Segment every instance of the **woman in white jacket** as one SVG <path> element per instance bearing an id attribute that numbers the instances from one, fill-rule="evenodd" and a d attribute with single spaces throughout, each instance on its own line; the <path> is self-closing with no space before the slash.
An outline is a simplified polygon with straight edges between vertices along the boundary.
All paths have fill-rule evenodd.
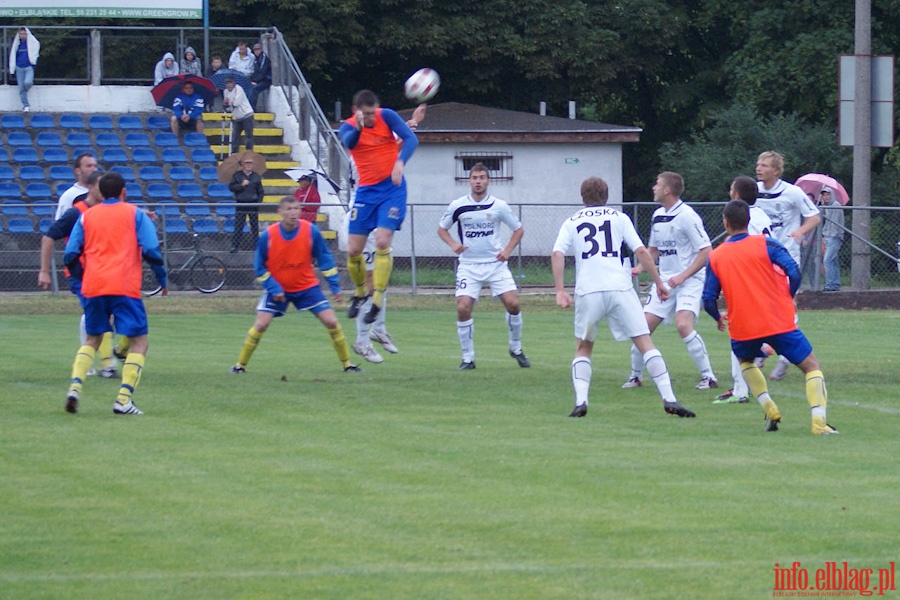
<path id="1" fill-rule="evenodd" d="M 154 86 L 159 84 L 164 78 L 178 75 L 180 70 L 174 56 L 171 52 L 166 52 L 163 57 L 156 65 L 154 72 Z"/>
<path id="2" fill-rule="evenodd" d="M 9 72 L 16 75 L 20 97 L 24 112 L 30 112 L 30 105 L 28 101 L 27 94 L 33 85 L 34 79 L 34 68 L 38 60 L 40 48 L 40 43 L 27 27 L 21 27 L 11 47 L 9 58 Z"/>

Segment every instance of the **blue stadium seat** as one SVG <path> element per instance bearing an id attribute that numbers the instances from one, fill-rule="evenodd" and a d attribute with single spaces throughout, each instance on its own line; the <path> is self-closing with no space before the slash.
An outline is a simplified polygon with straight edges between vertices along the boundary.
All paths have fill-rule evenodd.
<path id="1" fill-rule="evenodd" d="M 184 135 L 184 144 L 189 147 L 209 147 L 209 142 L 205 134 L 200 132 L 189 132 Z"/>
<path id="2" fill-rule="evenodd" d="M 77 147 L 73 148 L 72 155 L 73 159 L 83 154 L 90 154 L 96 158 L 100 157 L 98 153 L 95 148 L 89 147 Z"/>
<path id="3" fill-rule="evenodd" d="M 51 114 L 32 114 L 30 121 L 30 128 L 35 129 L 53 129 L 56 125 Z"/>
<path id="4" fill-rule="evenodd" d="M 218 216 L 225 217 L 234 217 L 236 213 L 236 208 L 234 200 L 223 200 L 215 203 L 215 211 Z"/>
<path id="5" fill-rule="evenodd" d="M 121 115 L 118 120 L 119 129 L 124 130 L 140 130 L 145 129 L 141 118 L 135 115 Z"/>
<path id="6" fill-rule="evenodd" d="M 94 115 L 89 118 L 89 129 L 114 129 L 112 119 L 109 115 Z"/>
<path id="7" fill-rule="evenodd" d="M 162 147 L 176 147 L 180 146 L 178 136 L 170 132 L 163 132 L 155 134 L 154 139 L 155 145 Z"/>
<path id="8" fill-rule="evenodd" d="M 23 115 L 17 114 L 4 114 L 0 119 L 0 126 L 4 129 L 25 129 L 25 121 Z"/>
<path id="9" fill-rule="evenodd" d="M 147 147 L 151 146 L 150 141 L 146 133 L 140 132 L 142 133 L 130 133 L 126 134 L 125 145 L 131 147 Z"/>
<path id="10" fill-rule="evenodd" d="M 218 177 L 217 168 L 212 166 L 205 166 L 200 168 L 198 173 L 200 181 L 217 181 Z"/>
<path id="11" fill-rule="evenodd" d="M 63 182 L 56 184 L 56 192 L 55 194 L 57 197 L 60 196 L 74 184 L 71 182 Z"/>
<path id="12" fill-rule="evenodd" d="M 126 182 L 126 197 L 128 201 L 135 200 L 139 200 L 143 198 L 143 191 L 141 185 L 133 182 Z"/>
<path id="13" fill-rule="evenodd" d="M 174 181 L 194 181 L 195 179 L 194 173 L 192 167 L 182 166 L 173 166 L 169 172 L 169 178 Z"/>
<path id="14" fill-rule="evenodd" d="M 21 189 L 17 183 L 7 182 L 0 182 L 0 198 L 13 198 L 20 199 L 22 196 Z"/>
<path id="15" fill-rule="evenodd" d="M 15 218 L 9 219 L 7 223 L 7 230 L 12 234 L 31 234 L 35 233 L 33 224 L 30 218 L 17 217 L 19 218 Z"/>
<path id="16" fill-rule="evenodd" d="M 37 165 L 25 165 L 20 168 L 19 175 L 19 179 L 27 181 L 40 181 L 45 179 L 45 174 L 43 168 Z"/>
<path id="17" fill-rule="evenodd" d="M 191 148 L 191 160 L 195 163 L 216 163 L 217 161 L 214 152 L 209 148 Z"/>
<path id="18" fill-rule="evenodd" d="M 139 208 L 141 210 L 151 210 L 147 203 L 139 199 L 126 198 L 127 203 L 132 204 Z"/>
<path id="19" fill-rule="evenodd" d="M 166 115 L 152 115 L 148 117 L 147 126 L 149 130 L 161 130 L 166 131 L 170 130 L 170 117 Z"/>
<path id="20" fill-rule="evenodd" d="M 11 166 L 5 165 L 0 165 L 0 180 L 8 181 L 16 178 L 13 170 Z"/>
<path id="21" fill-rule="evenodd" d="M 0 162 L 9 162 L 9 156 L 8 151 L 4 148 L 0 148 Z"/>
<path id="22" fill-rule="evenodd" d="M 177 204 L 172 200 L 159 200 L 155 206 L 155 211 L 160 215 L 164 217 L 181 217 L 181 211 Z"/>
<path id="23" fill-rule="evenodd" d="M 166 218 L 164 222 L 164 231 L 168 234 L 188 234 L 189 232 L 187 224 L 185 220 L 180 218 Z"/>
<path id="24" fill-rule="evenodd" d="M 48 218 L 42 218 L 39 222 L 38 229 L 40 233 L 45 235 L 49 229 L 54 219 Z"/>
<path id="25" fill-rule="evenodd" d="M 26 132 L 13 131 L 8 133 L 7 141 L 8 145 L 23 147 L 25 146 L 30 147 L 34 144 L 30 134 Z"/>
<path id="26" fill-rule="evenodd" d="M 136 163 L 154 163 L 158 162 L 158 157 L 155 150 L 152 148 L 145 148 L 139 147 L 133 149 L 133 161 Z"/>
<path id="27" fill-rule="evenodd" d="M 33 202 L 31 205 L 32 214 L 41 217 L 54 217 L 58 203 L 50 199 L 40 199 Z"/>
<path id="28" fill-rule="evenodd" d="M 28 214 L 26 203 L 22 200 L 17 199 L 15 200 L 7 200 L 0 204 L 0 210 L 4 216 L 10 217 L 21 216 L 27 216 Z"/>
<path id="29" fill-rule="evenodd" d="M 217 220 L 210 218 L 193 219 L 192 225 L 194 232 L 201 235 L 217 234 L 219 231 Z"/>
<path id="30" fill-rule="evenodd" d="M 84 129 L 85 127 L 84 121 L 81 115 L 75 114 L 65 114 L 60 116 L 60 127 L 66 129 Z"/>
<path id="31" fill-rule="evenodd" d="M 187 216 L 194 217 L 210 217 L 211 215 L 210 207 L 209 203 L 203 200 L 190 200 L 185 207 L 185 212 Z"/>
<path id="32" fill-rule="evenodd" d="M 69 163 L 69 158 L 68 151 L 64 148 L 45 148 L 43 154 L 43 161 L 50 163 Z"/>
<path id="33" fill-rule="evenodd" d="M 73 147 L 83 147 L 92 145 L 91 144 L 90 134 L 83 132 L 70 132 L 66 137 L 66 145 Z"/>
<path id="34" fill-rule="evenodd" d="M 183 183 L 177 185 L 177 197 L 182 200 L 203 198 L 202 190 L 200 185 L 196 183 Z"/>
<path id="35" fill-rule="evenodd" d="M 32 147 L 20 147 L 13 150 L 13 161 L 23 163 L 38 162 L 38 157 L 37 150 Z"/>
<path id="36" fill-rule="evenodd" d="M 223 232 L 228 233 L 234 233 L 235 218 L 228 218 L 223 221 Z M 245 222 L 243 228 L 243 233 L 250 233 L 249 223 Z"/>
<path id="37" fill-rule="evenodd" d="M 142 181 L 165 181 L 165 176 L 161 167 L 157 166 L 145 166 L 140 168 L 139 176 Z"/>
<path id="38" fill-rule="evenodd" d="M 119 147 L 117 148 L 106 148 L 103 150 L 102 159 L 103 162 L 128 162 L 128 158 L 124 148 Z"/>
<path id="39" fill-rule="evenodd" d="M 70 167 L 62 165 L 55 165 L 50 167 L 50 179 L 57 181 L 68 181 L 74 178 L 73 170 Z"/>
<path id="40" fill-rule="evenodd" d="M 62 146 L 63 144 L 62 140 L 59 134 L 54 132 L 39 132 L 37 138 L 37 145 L 41 147 L 53 147 Z"/>
<path id="41" fill-rule="evenodd" d="M 29 183 L 26 187 L 26 197 L 33 199 L 48 198 L 52 196 L 50 185 L 46 183 L 42 182 L 40 183 Z"/>
<path id="42" fill-rule="evenodd" d="M 110 170 L 111 172 L 115 172 L 120 174 L 126 182 L 131 182 L 135 181 L 135 174 L 133 168 L 129 166 L 113 166 Z"/>
<path id="43" fill-rule="evenodd" d="M 183 148 L 170 148 L 164 148 L 162 154 L 162 162 L 167 163 L 184 163 L 188 161 Z"/>
<path id="44" fill-rule="evenodd" d="M 117 133 L 107 132 L 97 134 L 96 142 L 99 147 L 121 147 L 121 140 Z"/>
<path id="45" fill-rule="evenodd" d="M 232 193 L 228 187 L 228 185 L 223 183 L 209 183 L 207 190 L 208 197 L 221 199 L 232 198 Z"/>
<path id="46" fill-rule="evenodd" d="M 147 193 L 149 198 L 154 199 L 173 199 L 172 191 L 170 185 L 166 183 L 152 183 L 147 186 Z"/>

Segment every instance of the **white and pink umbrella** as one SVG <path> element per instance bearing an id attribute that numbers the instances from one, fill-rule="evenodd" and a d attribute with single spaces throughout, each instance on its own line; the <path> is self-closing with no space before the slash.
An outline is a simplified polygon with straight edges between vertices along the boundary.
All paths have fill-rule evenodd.
<path id="1" fill-rule="evenodd" d="M 843 186 L 835 179 L 827 175 L 815 173 L 804 174 L 793 183 L 809 194 L 813 194 L 817 199 L 824 187 L 832 189 L 832 197 L 838 201 L 841 205 L 845 205 L 849 203 L 849 195 Z"/>

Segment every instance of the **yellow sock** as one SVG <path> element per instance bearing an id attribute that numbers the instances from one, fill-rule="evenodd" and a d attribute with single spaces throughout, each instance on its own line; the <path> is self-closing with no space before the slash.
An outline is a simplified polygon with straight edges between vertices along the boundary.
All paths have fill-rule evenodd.
<path id="1" fill-rule="evenodd" d="M 355 286 L 355 296 L 362 297 L 366 295 L 365 282 L 366 273 L 364 256 L 362 254 L 355 256 L 348 256 L 347 266 L 348 274 Z"/>
<path id="2" fill-rule="evenodd" d="M 111 332 L 106 332 L 102 337 L 97 353 L 101 360 L 101 366 L 105 368 L 112 366 L 114 358 L 112 354 L 113 348 L 113 340 Z"/>
<path id="3" fill-rule="evenodd" d="M 326 328 L 329 335 L 331 343 L 336 352 L 338 357 L 344 368 L 350 365 L 349 356 L 349 348 L 344 334 L 339 323 L 334 329 Z"/>
<path id="4" fill-rule="evenodd" d="M 80 393 L 88 371 L 93 364 L 96 351 L 91 346 L 83 345 L 79 349 L 73 362 L 69 390 Z"/>
<path id="5" fill-rule="evenodd" d="M 824 376 L 820 369 L 810 372 L 805 375 L 806 384 L 805 384 L 808 403 L 811 409 L 812 421 L 814 427 L 817 425 L 823 428 L 826 424 L 826 420 L 827 390 L 824 381 Z"/>
<path id="6" fill-rule="evenodd" d="M 251 327 L 241 349 L 237 362 L 239 365 L 243 367 L 247 365 L 263 334 Z"/>
<path id="7" fill-rule="evenodd" d="M 760 369 L 752 362 L 741 362 L 741 366 L 742 374 L 751 392 L 765 413 L 767 419 L 774 420 L 780 419 L 780 413 L 777 406 L 771 398 L 768 392 L 766 378 Z"/>
<path id="8" fill-rule="evenodd" d="M 119 404 L 126 405 L 131 401 L 134 392 L 140 380 L 145 361 L 145 356 L 141 354 L 130 352 L 127 356 L 124 364 L 122 368 L 122 378 L 119 391 L 116 400 Z"/>
<path id="9" fill-rule="evenodd" d="M 372 303 L 380 308 L 383 303 L 384 293 L 388 284 L 393 265 L 393 257 L 391 249 L 376 249 L 375 254 L 374 263 L 373 280 L 374 292 L 372 298 Z"/>
<path id="10" fill-rule="evenodd" d="M 117 346 L 115 350 L 115 354 L 119 356 L 127 356 L 130 346 L 130 338 L 123 335 L 119 337 Z"/>

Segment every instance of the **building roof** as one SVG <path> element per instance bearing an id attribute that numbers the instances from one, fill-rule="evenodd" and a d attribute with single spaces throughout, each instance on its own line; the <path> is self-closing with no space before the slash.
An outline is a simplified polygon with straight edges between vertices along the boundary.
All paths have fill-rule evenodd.
<path id="1" fill-rule="evenodd" d="M 428 106 L 426 117 L 416 130 L 419 141 L 425 143 L 460 142 L 493 142 L 516 143 L 550 142 L 557 143 L 609 143 L 638 142 L 642 130 L 638 128 L 574 119 L 546 116 L 539 114 L 484 107 L 470 104 L 449 102 Z M 413 109 L 398 111 L 401 116 L 407 119 L 411 117 Z"/>

